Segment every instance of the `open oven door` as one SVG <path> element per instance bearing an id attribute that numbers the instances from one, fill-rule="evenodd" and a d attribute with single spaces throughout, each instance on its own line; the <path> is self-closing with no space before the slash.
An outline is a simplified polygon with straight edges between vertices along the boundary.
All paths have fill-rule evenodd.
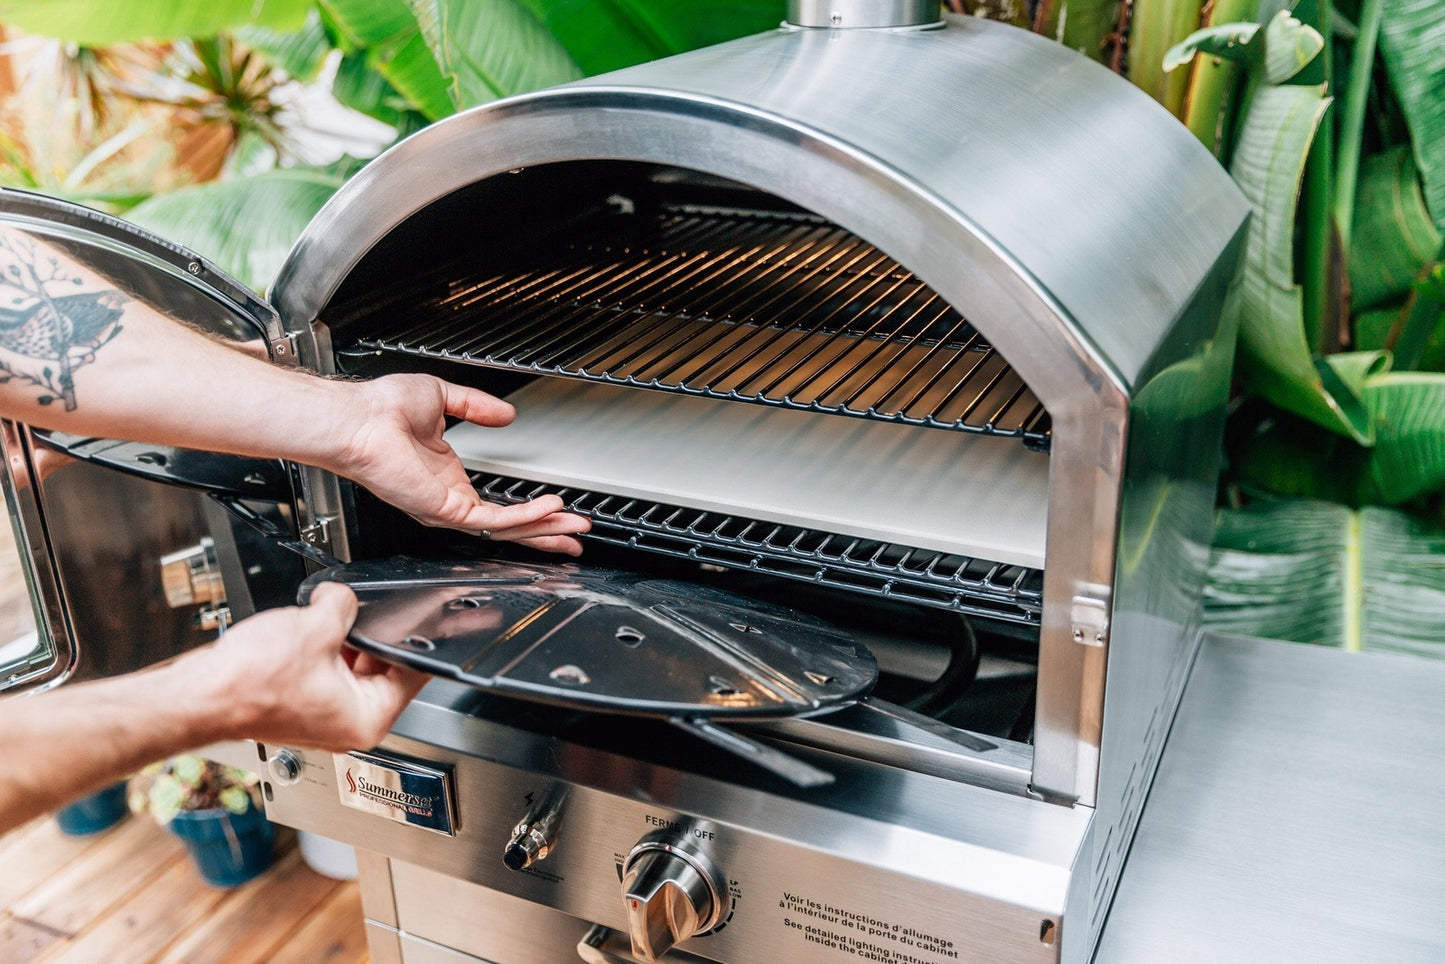
<path id="1" fill-rule="evenodd" d="M 297 559 L 242 527 L 238 530 L 204 492 L 246 497 L 254 509 L 290 526 L 290 470 L 283 463 L 44 433 L 11 421 L 0 421 L 4 468 L 0 481 L 10 522 L 0 530 L 0 695 L 46 688 L 65 681 L 117 675 L 147 666 L 214 639 L 218 627 L 257 608 L 289 602 L 303 573 Z M 53 246 L 170 316 L 268 354 L 281 329 L 276 314 L 262 299 L 197 256 L 118 220 L 64 201 L 0 188 L 0 222 Z"/>

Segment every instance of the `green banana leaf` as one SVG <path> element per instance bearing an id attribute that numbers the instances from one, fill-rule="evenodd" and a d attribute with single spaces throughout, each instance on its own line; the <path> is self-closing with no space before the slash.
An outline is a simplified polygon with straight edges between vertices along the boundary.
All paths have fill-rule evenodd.
<path id="1" fill-rule="evenodd" d="M 1206 54 L 1238 62 L 1253 70 L 1261 70 L 1264 83 L 1271 85 L 1283 84 L 1298 75 L 1323 49 L 1323 36 L 1282 10 L 1264 26 L 1257 23 L 1239 22 L 1210 26 L 1194 32 L 1166 52 L 1162 69 L 1171 71 L 1193 59 L 1196 54 Z"/>
<path id="2" fill-rule="evenodd" d="M 1166 52 L 1163 61 L 1163 69 L 1167 72 L 1189 63 L 1196 55 L 1201 53 L 1243 63 L 1255 68 L 1263 63 L 1263 45 L 1255 42 L 1260 38 L 1263 28 L 1261 24 L 1250 22 L 1232 22 L 1207 27 L 1194 32 Z"/>
<path id="3" fill-rule="evenodd" d="M 1401 319 L 1402 307 L 1397 304 L 1362 311 L 1352 319 L 1354 342 L 1357 348 L 1364 350 L 1387 350 L 1393 336 L 1394 330 Z"/>
<path id="4" fill-rule="evenodd" d="M 1366 159 L 1362 165 L 1356 196 L 1352 246 L 1359 256 L 1350 259 L 1349 268 L 1353 308 L 1369 309 L 1389 301 L 1396 301 L 1408 291 L 1422 268 L 1432 260 L 1442 244 L 1441 234 L 1432 221 L 1424 201 L 1414 162 L 1409 147 L 1402 145 Z"/>
<path id="5" fill-rule="evenodd" d="M 1431 265 L 1421 272 L 1412 288 L 1402 312 L 1394 352 L 1402 368 L 1436 372 L 1445 371 L 1445 243 L 1442 247 Z"/>
<path id="6" fill-rule="evenodd" d="M 1202 3 L 1198 0 L 1133 0 L 1129 31 L 1128 75 L 1130 80 L 1177 116 L 1182 117 L 1188 81 L 1187 74 L 1167 72 L 1165 65 L 1168 52 L 1200 27 Z"/>
<path id="7" fill-rule="evenodd" d="M 473 106 L 518 93 L 546 87 L 582 77 L 582 72 L 564 48 L 536 16 L 516 0 L 407 0 L 428 48 L 447 83 L 447 92 L 456 110 Z"/>
<path id="8" fill-rule="evenodd" d="M 1445 371 L 1445 240 L 1431 262 L 1417 274 L 1403 302 L 1397 301 L 1386 307 L 1361 311 L 1352 321 L 1356 346 L 1363 348 L 1379 348 L 1391 350 L 1394 356 L 1393 371 Z"/>
<path id="9" fill-rule="evenodd" d="M 340 103 L 390 125 L 396 129 L 399 139 L 427 125 L 430 120 L 413 106 L 412 101 L 397 90 L 380 71 L 371 66 L 367 52 L 362 49 L 342 54 L 332 85 L 332 94 Z M 443 98 L 442 110 L 450 110 L 450 103 Z"/>
<path id="10" fill-rule="evenodd" d="M 318 11 L 313 9 L 308 12 L 305 22 L 299 30 L 287 31 L 264 26 L 248 25 L 234 29 L 234 36 L 248 47 L 259 52 L 268 62 L 284 71 L 293 78 L 309 82 L 315 80 L 327 55 L 333 48 Z"/>
<path id="11" fill-rule="evenodd" d="M 1232 447 L 1229 459 L 1234 484 L 1245 494 L 1258 498 L 1303 498 L 1323 500 L 1353 506 L 1357 504 L 1358 483 L 1366 449 L 1350 440 L 1290 414 L 1273 412 Z"/>
<path id="12" fill-rule="evenodd" d="M 1240 66 L 1222 56 L 1209 56 L 1196 59 L 1190 73 L 1184 120 L 1187 126 L 1226 166 L 1233 146 L 1229 133 L 1234 129 L 1237 104 L 1241 91 Z M 1258 0 L 1215 0 L 1210 9 L 1206 28 L 1223 29 L 1234 24 L 1254 21 L 1258 15 Z M 1171 69 L 1167 60 L 1173 51 L 1166 58 L 1166 70 Z"/>
<path id="13" fill-rule="evenodd" d="M 589 76 L 777 27 L 786 15 L 786 0 L 645 0 L 519 0 L 557 39 L 584 73 Z"/>
<path id="14" fill-rule="evenodd" d="M 1123 41 L 1115 35 L 1119 24 L 1120 0 L 1055 0 L 1047 9 L 1038 32 L 1075 51 L 1102 63 L 1111 63 L 1117 46 Z"/>
<path id="15" fill-rule="evenodd" d="M 1359 487 L 1359 503 L 1398 505 L 1423 495 L 1445 490 L 1445 374 L 1429 372 L 1391 372 L 1370 378 L 1365 385 L 1364 398 L 1377 427 L 1376 445 L 1365 455 Z"/>
<path id="16" fill-rule="evenodd" d="M 1391 85 L 1409 126 L 1415 157 L 1423 182 L 1426 202 L 1437 226 L 1445 232 L 1445 0 L 1385 0 L 1379 43 Z"/>
<path id="17" fill-rule="evenodd" d="M 383 120 L 389 120 L 378 107 L 389 93 L 358 74 L 363 70 L 374 70 L 405 100 L 405 104 L 387 105 L 397 111 L 414 110 L 432 121 L 456 112 L 456 104 L 450 93 L 450 86 L 422 35 L 415 16 L 404 0 L 318 0 L 318 5 L 337 33 L 350 60 L 342 68 L 349 71 L 337 95 L 341 102 Z"/>
<path id="18" fill-rule="evenodd" d="M 262 290 L 270 283 L 300 233 L 345 179 L 340 171 L 292 168 L 252 176 L 188 187 L 151 198 L 131 209 L 126 218 L 162 237 L 195 251 L 255 290 Z"/>
<path id="19" fill-rule="evenodd" d="M 416 24 L 414 15 L 403 0 L 317 0 L 318 6 L 343 40 L 354 50 L 380 46 L 393 42 L 397 37 L 415 31 Z"/>
<path id="20" fill-rule="evenodd" d="M 1294 85 L 1260 86 L 1250 100 L 1229 170 L 1253 208 L 1245 256 L 1240 339 L 1240 373 L 1249 389 L 1275 404 L 1367 446 L 1373 442 L 1373 426 L 1359 396 L 1361 378 L 1387 367 L 1388 357 L 1375 351 L 1353 359 L 1330 355 L 1318 360 L 1313 357 L 1304 324 L 1301 289 L 1294 281 L 1294 226 L 1299 187 L 1313 136 L 1329 101 L 1322 87 Z"/>
<path id="21" fill-rule="evenodd" d="M 311 6 L 310 0 L 206 0 L 199 2 L 171 0 L 0 0 L 0 22 L 18 27 L 28 32 L 89 46 L 190 37 L 208 37 L 226 29 L 249 24 L 279 30 L 300 30 Z"/>
<path id="22" fill-rule="evenodd" d="M 1249 493 L 1326 499 L 1351 505 L 1398 505 L 1445 491 L 1445 374 L 1437 372 L 1388 372 L 1363 379 L 1362 402 L 1375 430 L 1375 444 L 1367 448 L 1313 426 L 1285 419 L 1273 421 L 1241 444 L 1232 459 L 1240 485 Z"/>
<path id="23" fill-rule="evenodd" d="M 1211 629 L 1356 650 L 1387 651 L 1440 658 L 1445 655 L 1445 534 L 1398 512 L 1372 507 L 1354 511 L 1339 505 L 1313 501 L 1282 501 L 1221 513 L 1205 596 L 1205 626 Z"/>

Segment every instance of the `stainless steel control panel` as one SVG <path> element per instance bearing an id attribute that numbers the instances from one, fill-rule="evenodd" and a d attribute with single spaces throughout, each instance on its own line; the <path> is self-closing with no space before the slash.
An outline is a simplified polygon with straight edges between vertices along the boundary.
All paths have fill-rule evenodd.
<path id="1" fill-rule="evenodd" d="M 1072 864 L 1087 834 L 1091 814 L 890 768 L 839 760 L 838 783 L 814 804 L 804 794 L 775 796 L 506 727 L 419 701 L 369 760 L 448 774 L 456 812 L 453 837 L 342 804 L 341 787 L 356 757 L 278 747 L 260 748 L 297 764 L 290 785 L 267 781 L 267 811 L 271 819 L 555 909 L 631 936 L 633 957 L 649 961 L 674 945 L 696 956 L 721 961 L 944 963 L 985 957 L 992 961 L 1057 961 Z M 453 738 L 473 752 L 423 743 L 400 734 L 419 730 Z"/>

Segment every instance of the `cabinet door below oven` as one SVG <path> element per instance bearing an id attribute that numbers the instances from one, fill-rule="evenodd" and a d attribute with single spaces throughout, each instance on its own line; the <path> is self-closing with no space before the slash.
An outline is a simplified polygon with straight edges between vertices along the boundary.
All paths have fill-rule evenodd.
<path id="1" fill-rule="evenodd" d="M 25 425 L 0 421 L 1 481 L 9 521 L 0 530 L 0 694 L 44 688 L 66 681 L 114 675 L 146 666 L 213 639 L 233 596 L 249 609 L 249 587 L 235 578 L 232 534 L 200 493 L 65 456 Z M 20 191 L 0 189 L 0 222 L 62 251 L 134 296 L 191 325 L 268 353 L 281 334 L 276 315 L 261 298 L 190 253 L 118 220 L 76 205 Z M 289 506 L 271 506 L 269 511 L 289 512 Z"/>

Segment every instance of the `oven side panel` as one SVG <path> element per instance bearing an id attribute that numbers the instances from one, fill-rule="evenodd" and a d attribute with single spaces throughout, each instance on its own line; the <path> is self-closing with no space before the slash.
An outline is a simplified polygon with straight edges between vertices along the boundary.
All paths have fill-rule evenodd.
<path id="1" fill-rule="evenodd" d="M 1100 931 L 1136 827 L 1198 643 L 1202 597 L 1212 535 L 1222 438 L 1238 321 L 1237 268 L 1242 230 L 1208 277 L 1131 403 L 1129 440 L 1121 498 L 1118 563 L 1108 652 L 1096 825 L 1089 858 L 1076 871 L 1075 886 L 1085 886 L 1090 949 Z"/>

